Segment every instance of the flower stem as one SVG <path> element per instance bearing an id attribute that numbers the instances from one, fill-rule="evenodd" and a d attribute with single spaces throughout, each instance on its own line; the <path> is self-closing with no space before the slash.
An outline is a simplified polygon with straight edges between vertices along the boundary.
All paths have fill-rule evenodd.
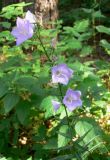
<path id="1" fill-rule="evenodd" d="M 39 25 L 38 27 L 38 31 L 37 29 L 38 33 L 37 37 L 43 49 L 46 56 L 50 62 L 52 62 L 47 52 L 41 39 L 39 29 Z"/>
<path id="2" fill-rule="evenodd" d="M 68 126 L 71 128 L 71 125 L 70 125 L 68 113 L 66 108 L 65 105 L 63 105 L 64 107 L 67 119 Z M 63 97 L 61 85 L 58 83 L 60 93 L 61 97 L 61 102 L 63 99 Z"/>
<path id="3" fill-rule="evenodd" d="M 40 42 L 43 49 L 45 53 L 45 54 L 50 62 L 52 63 L 52 61 L 48 55 L 48 54 L 44 46 L 40 37 L 39 26 L 38 29 L 38 33 L 37 37 Z M 64 107 L 67 119 L 68 126 L 71 128 L 70 124 L 69 119 L 68 113 L 66 108 L 65 105 L 63 105 Z M 61 86 L 62 85 L 58 84 L 60 93 L 61 95 L 61 100 L 62 102 L 63 98 Z M 54 53 L 54 50 L 53 51 Z"/>
<path id="4" fill-rule="evenodd" d="M 50 62 L 51 62 L 51 61 L 50 57 L 49 57 L 47 52 L 44 46 L 40 37 L 41 36 L 37 36 L 39 40 L 44 51 L 46 56 Z"/>

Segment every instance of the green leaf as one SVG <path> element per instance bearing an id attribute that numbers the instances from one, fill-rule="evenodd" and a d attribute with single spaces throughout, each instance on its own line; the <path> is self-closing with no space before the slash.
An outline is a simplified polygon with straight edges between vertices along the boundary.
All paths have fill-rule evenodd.
<path id="1" fill-rule="evenodd" d="M 92 13 L 92 9 L 82 8 L 82 12 L 83 11 L 87 14 L 91 14 Z"/>
<path id="2" fill-rule="evenodd" d="M 1 69 L 6 72 L 8 72 L 16 68 L 18 66 L 16 65 L 21 65 L 22 61 L 22 60 L 19 56 L 16 56 L 8 58 L 8 60 L 4 63 L 1 65 Z M 5 48 L 4 46 L 3 50 Z M 14 50 L 13 53 L 15 52 Z"/>
<path id="3" fill-rule="evenodd" d="M 26 101 L 20 101 L 20 103 L 18 103 L 16 109 L 16 113 L 18 118 L 21 123 L 22 125 L 29 114 L 30 108 L 30 103 Z"/>
<path id="4" fill-rule="evenodd" d="M 6 85 L 3 81 L 0 81 L 0 98 L 6 94 L 8 90 L 8 89 Z"/>
<path id="5" fill-rule="evenodd" d="M 81 34 L 78 39 L 80 41 L 84 41 L 89 40 L 92 36 L 92 32 L 85 32 Z"/>
<path id="6" fill-rule="evenodd" d="M 85 19 L 87 20 L 83 20 L 75 22 L 74 29 L 78 32 L 85 32 L 89 26 L 89 20 Z"/>
<path id="7" fill-rule="evenodd" d="M 105 18 L 105 16 L 100 12 L 102 11 L 95 11 L 92 15 L 92 17 L 97 18 Z"/>
<path id="8" fill-rule="evenodd" d="M 67 154 L 65 155 L 59 156 L 55 158 L 49 159 L 52 160 L 69 160 L 73 158 L 77 158 L 76 157 L 76 156 L 72 154 Z M 75 160 L 77 159 L 73 159 Z"/>
<path id="9" fill-rule="evenodd" d="M 31 92 L 32 93 L 36 94 L 37 95 L 43 95 L 44 93 L 44 91 L 41 87 L 39 83 L 38 79 L 34 78 L 31 76 L 23 76 L 19 78 L 18 78 L 16 82 L 17 84 L 18 85 L 22 88 L 24 88 Z"/>
<path id="10" fill-rule="evenodd" d="M 32 157 L 31 157 L 26 160 L 32 160 Z"/>
<path id="11" fill-rule="evenodd" d="M 46 149 L 52 150 L 53 149 L 57 149 L 58 148 L 57 139 L 55 138 L 50 138 L 52 139 L 48 139 L 50 140 L 45 144 L 43 148 Z"/>
<path id="12" fill-rule="evenodd" d="M 100 45 L 106 49 L 110 50 L 110 43 L 103 39 L 103 40 L 100 41 Z"/>
<path id="13" fill-rule="evenodd" d="M 101 139 L 103 135 L 103 132 L 100 127 L 95 121 L 93 118 L 89 118 L 85 117 L 86 118 L 80 118 L 77 122 L 75 126 L 76 133 L 81 137 L 82 136 L 87 132 L 90 130 L 90 131 L 86 136 L 86 138 L 85 136 L 83 140 L 86 144 L 87 143 L 92 139 L 97 136 L 99 136 Z M 98 142 L 98 137 L 97 140 Z"/>
<path id="14" fill-rule="evenodd" d="M 44 98 L 41 103 L 40 108 L 41 110 L 42 108 L 45 112 L 45 118 L 47 118 L 51 117 L 54 113 L 53 106 L 52 107 L 52 102 L 51 102 L 54 98 L 51 96 L 47 96 L 49 97 Z"/>
<path id="15" fill-rule="evenodd" d="M 10 31 L 4 31 L 0 32 L 0 39 L 3 38 L 9 41 L 13 41 L 14 39 L 15 38 L 11 35 Z"/>
<path id="16" fill-rule="evenodd" d="M 11 111 L 16 105 L 19 101 L 19 99 L 20 99 L 18 95 L 11 93 L 9 94 L 8 94 L 4 97 L 3 101 L 4 103 L 5 113 L 7 113 Z"/>
<path id="17" fill-rule="evenodd" d="M 80 146 L 81 144 L 83 148 L 84 147 L 86 148 L 85 152 L 86 151 L 83 155 L 85 157 L 86 157 L 92 152 L 97 149 L 99 152 L 100 153 L 106 153 L 107 151 L 107 149 L 103 142 L 104 142 L 105 134 L 101 128 L 98 124 L 98 122 L 97 124 L 93 118 L 84 117 L 86 118 L 80 118 L 77 122 L 75 126 L 76 134 L 80 135 L 79 136 L 79 137 L 83 136 L 83 134 L 87 135 L 83 137 L 82 142 L 80 142 Z"/>
<path id="18" fill-rule="evenodd" d="M 0 17 L 5 17 L 3 18 L 9 19 L 13 18 L 15 16 L 22 15 L 23 13 L 23 7 L 33 4 L 31 3 L 27 3 L 24 2 L 20 3 L 9 5 L 3 8 L 2 9 L 2 13 L 1 11 Z"/>
<path id="19" fill-rule="evenodd" d="M 84 57 L 92 53 L 92 49 L 93 50 L 91 46 L 84 46 L 81 51 L 81 52 L 80 56 L 83 57 Z"/>
<path id="20" fill-rule="evenodd" d="M 7 22 L 0 22 L 1 25 L 5 28 L 9 29 L 11 27 L 11 23 Z"/>
<path id="21" fill-rule="evenodd" d="M 8 160 L 4 157 L 2 158 L 0 158 L 0 160 Z"/>
<path id="22" fill-rule="evenodd" d="M 64 31 L 64 33 L 70 35 L 74 35 L 75 37 L 79 37 L 80 35 L 73 27 L 69 27 L 65 26 L 67 27 L 63 27 Z"/>
<path id="23" fill-rule="evenodd" d="M 68 49 L 81 49 L 82 45 L 80 41 L 75 39 L 71 40 L 68 42 Z"/>
<path id="24" fill-rule="evenodd" d="M 78 40 L 74 38 L 70 39 L 67 39 L 64 45 L 65 49 L 71 50 L 76 49 L 81 49 L 82 45 L 82 43 Z"/>
<path id="25" fill-rule="evenodd" d="M 69 129 L 68 125 L 64 125 L 62 126 L 61 126 L 58 133 L 59 133 L 58 136 L 58 148 L 62 147 L 66 145 L 67 145 L 70 140 L 69 135 L 68 137 Z M 67 136 L 66 137 L 66 135 L 67 135 Z"/>
<path id="26" fill-rule="evenodd" d="M 110 35 L 110 28 L 100 25 L 98 26 L 96 26 L 97 31 L 101 33 L 105 33 L 109 35 Z"/>
<path id="27" fill-rule="evenodd" d="M 33 4 L 31 3 L 33 2 L 28 3 L 22 2 L 21 3 L 13 4 L 8 6 L 20 7 L 25 7 Z"/>

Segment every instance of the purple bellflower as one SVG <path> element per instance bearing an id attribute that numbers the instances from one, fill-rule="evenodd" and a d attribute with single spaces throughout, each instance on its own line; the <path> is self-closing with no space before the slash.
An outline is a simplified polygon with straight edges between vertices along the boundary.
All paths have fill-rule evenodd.
<path id="1" fill-rule="evenodd" d="M 13 28 L 12 32 L 11 33 L 16 39 L 16 45 L 19 45 L 28 39 L 30 39 L 33 35 L 34 31 L 33 33 L 33 28 L 29 21 L 25 19 L 23 19 L 19 17 L 17 19 L 16 25 L 17 23 L 17 26 Z"/>
<path id="2" fill-rule="evenodd" d="M 66 85 L 68 84 L 69 80 L 72 76 L 73 72 L 73 70 L 69 68 L 68 67 L 66 64 L 60 64 L 58 65 L 57 65 L 53 67 L 52 68 L 52 83 L 58 83 Z"/>
<path id="3" fill-rule="evenodd" d="M 75 109 L 80 106 L 82 106 L 82 100 L 80 99 L 81 93 L 80 91 L 73 91 L 72 89 L 68 89 L 65 96 L 64 97 L 63 102 L 68 109 L 69 111 L 73 111 Z"/>
<path id="4" fill-rule="evenodd" d="M 25 18 L 27 20 L 31 23 L 32 27 L 34 28 L 37 20 L 36 19 L 35 15 L 28 10 L 26 13 Z"/>
<path id="5" fill-rule="evenodd" d="M 55 112 L 56 111 L 58 110 L 60 106 L 60 102 L 56 101 L 57 100 L 52 100 L 52 104 L 54 108 Z"/>

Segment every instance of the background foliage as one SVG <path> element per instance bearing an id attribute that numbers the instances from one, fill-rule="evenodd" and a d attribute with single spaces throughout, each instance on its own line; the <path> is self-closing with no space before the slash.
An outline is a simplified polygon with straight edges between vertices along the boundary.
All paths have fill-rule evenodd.
<path id="1" fill-rule="evenodd" d="M 30 5 L 24 3 L 14 4 L 3 8 L 0 14 L 2 30 L 0 33 L 0 109 L 0 160 L 33 160 L 64 160 L 68 159 L 73 160 L 84 160 L 88 159 L 99 160 L 101 159 L 106 160 L 110 160 L 109 152 L 110 148 L 109 144 L 110 140 L 109 130 L 110 132 L 110 119 L 109 115 L 110 111 L 110 47 L 109 37 L 110 33 L 109 25 L 110 21 L 109 14 L 109 10 L 108 6 L 110 2 L 107 0 L 102 1 L 84 0 L 76 4 L 71 0 L 64 0 L 59 2 L 60 20 L 56 24 L 56 28 L 46 30 L 42 28 L 37 28 L 33 38 L 25 42 L 19 46 L 15 46 L 15 40 L 10 32 L 15 25 L 16 17 L 19 16 L 24 16 L 23 7 Z M 68 85 L 68 86 L 62 88 L 63 96 L 68 87 L 80 90 L 82 93 L 83 107 L 75 110 L 72 113 L 68 112 L 71 125 L 71 129 L 67 124 L 65 112 L 61 106 L 60 110 L 55 113 L 52 106 L 51 101 L 54 98 L 59 99 L 59 89 L 51 84 L 51 64 L 45 55 L 43 47 L 37 37 L 39 34 L 44 45 L 54 64 L 65 63 L 74 70 L 74 76 Z M 50 44 L 52 39 L 57 36 L 58 35 L 57 47 L 53 50 Z"/>

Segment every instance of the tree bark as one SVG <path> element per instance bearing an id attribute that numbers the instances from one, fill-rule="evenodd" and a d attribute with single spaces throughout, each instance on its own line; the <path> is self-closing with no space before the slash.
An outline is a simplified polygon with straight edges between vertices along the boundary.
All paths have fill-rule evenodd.
<path id="1" fill-rule="evenodd" d="M 32 13 L 35 13 L 37 20 L 38 23 L 43 26 L 47 28 L 51 28 L 55 25 L 49 24 L 49 22 L 55 22 L 57 20 L 58 16 L 58 7 L 57 9 L 58 0 L 24 0 L 24 1 L 28 3 L 28 2 L 32 2 L 34 4 L 29 6 L 28 7 L 27 5 L 26 10 L 31 10 Z M 2 0 L 3 2 L 3 6 L 1 7 L 15 3 L 22 2 L 23 0 Z"/>
<path id="2" fill-rule="evenodd" d="M 54 25 L 48 23 L 51 22 L 55 22 L 57 20 L 58 16 L 58 10 L 57 8 L 58 0 L 36 0 L 35 7 L 35 13 L 37 18 L 37 22 L 39 22 L 39 24 L 47 28 L 53 28 Z"/>

